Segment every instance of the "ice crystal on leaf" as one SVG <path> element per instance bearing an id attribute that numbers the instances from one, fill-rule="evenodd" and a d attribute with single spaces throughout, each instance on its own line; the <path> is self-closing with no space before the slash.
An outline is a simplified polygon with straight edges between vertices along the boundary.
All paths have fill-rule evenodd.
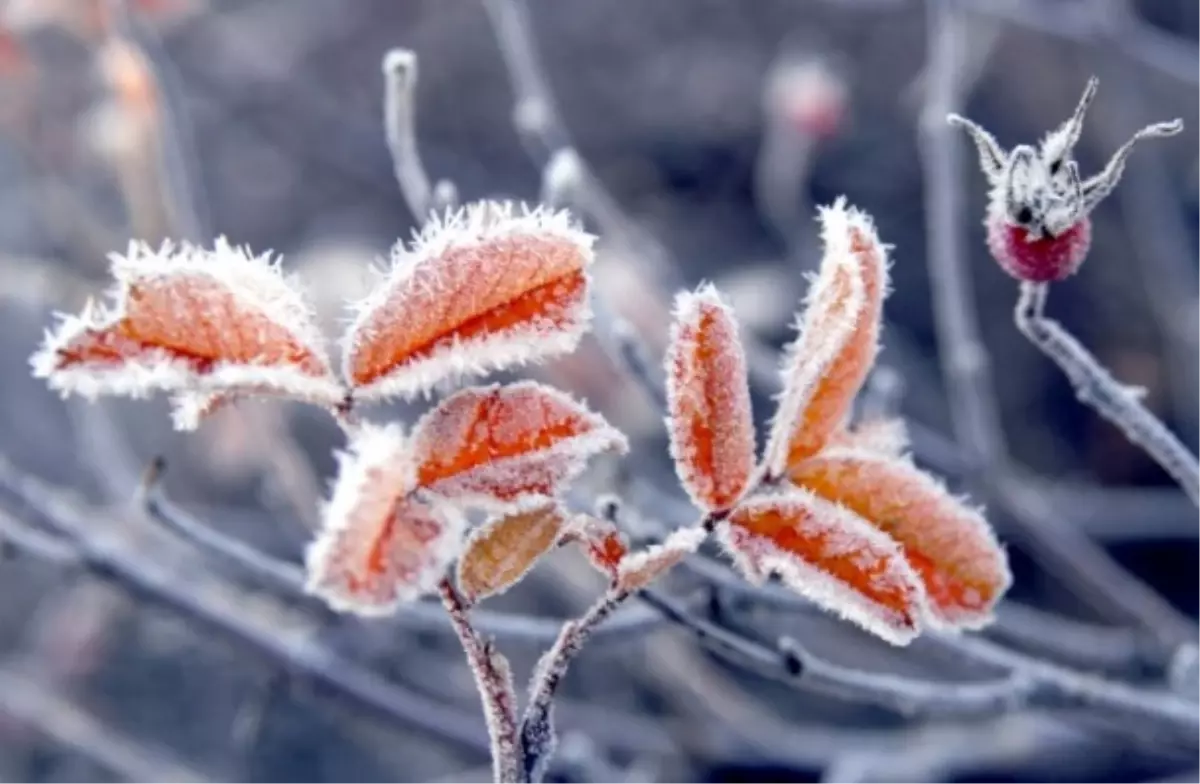
<path id="1" fill-rule="evenodd" d="M 741 573 L 758 582 L 777 572 L 788 585 L 891 642 L 902 645 L 918 633 L 925 622 L 945 627 L 979 628 L 991 621 L 993 607 L 1011 583 L 1005 555 L 980 513 L 949 494 L 936 479 L 918 470 L 905 456 L 908 438 L 901 420 L 884 418 L 850 423 L 851 405 L 873 366 L 878 350 L 883 301 L 889 289 L 887 249 L 878 239 L 869 218 L 840 200 L 820 213 L 825 251 L 820 270 L 810 287 L 798 337 L 783 362 L 784 386 L 759 474 L 717 527 L 718 535 Z M 676 405 L 683 412 L 672 417 L 671 430 L 683 430 L 693 416 L 716 432 L 717 415 Z M 673 353 L 668 360 L 668 374 L 680 364 Z M 698 294 L 689 303 L 691 312 L 700 313 Z M 703 346 L 705 341 L 691 338 L 684 345 Z M 679 330 L 683 335 L 689 319 L 683 318 Z M 695 482 L 681 469 L 686 484 Z"/>
<path id="2" fill-rule="evenodd" d="M 322 405 L 335 405 L 344 394 L 332 373 L 310 310 L 298 289 L 266 255 L 252 256 L 245 249 L 233 247 L 221 239 L 211 251 L 185 244 L 177 249 L 166 243 L 156 251 L 141 243 L 132 243 L 126 255 L 112 255 L 112 271 L 117 283 L 110 307 L 89 303 L 79 317 L 65 317 L 32 360 L 35 374 L 64 394 L 145 396 L 154 391 L 180 392 L 176 422 L 190 427 L 219 400 L 246 394 L 275 395 Z"/>
<path id="3" fill-rule="evenodd" d="M 919 633 L 925 613 L 925 594 L 919 579 L 895 541 L 853 513 L 804 490 L 800 489 L 750 499 L 740 504 L 725 523 L 718 525 L 718 537 L 750 581 L 760 581 L 772 572 L 778 573 L 785 583 L 824 608 L 829 609 L 894 644 L 904 645 Z"/>
<path id="4" fill-rule="evenodd" d="M 386 281 L 356 307 L 357 316 L 344 337 L 344 377 L 358 400 L 426 392 L 444 378 L 484 373 L 573 351 L 588 323 L 588 274 L 594 238 L 574 226 L 566 213 L 484 202 L 430 221 L 407 250 L 397 244 Z"/>
<path id="5" fill-rule="evenodd" d="M 789 477 L 795 482 L 859 515 L 899 542 L 909 562 L 924 581 L 934 618 L 944 624 L 977 629 L 991 622 L 993 607 L 1012 581 L 1004 554 L 982 515 L 949 494 L 940 483 L 908 462 L 860 449 L 832 448 L 792 469 Z"/>
<path id="6" fill-rule="evenodd" d="M 853 400 L 865 380 L 877 354 L 883 302 L 888 284 L 886 247 L 879 241 L 869 217 L 839 200 L 831 207 L 820 210 L 825 249 L 819 273 L 811 285 L 797 340 L 793 343 L 783 364 L 783 386 L 766 453 L 767 468 L 774 477 L 785 473 L 787 467 L 817 452 L 842 424 Z"/>
<path id="7" fill-rule="evenodd" d="M 564 511 L 556 502 L 533 499 L 532 503 L 523 504 L 514 512 L 488 520 L 469 536 L 458 564 L 458 586 L 468 600 L 472 602 L 502 592 L 520 580 L 542 556 L 555 546 L 567 523 Z"/>
<path id="8" fill-rule="evenodd" d="M 334 609 L 366 615 L 386 614 L 402 602 L 432 590 L 459 549 L 463 521 L 456 511 L 444 505 L 432 506 L 414 496 L 416 468 L 408 444 L 398 425 L 382 427 L 364 426 L 357 432 L 347 452 L 339 455 L 339 471 L 331 499 L 325 508 L 322 532 L 307 551 L 308 590 L 324 599 Z"/>
<path id="9" fill-rule="evenodd" d="M 413 448 L 417 464 L 417 482 L 423 487 L 453 500 L 489 508 L 504 508 L 527 497 L 553 497 L 585 469 L 588 458 L 605 451 L 626 451 L 626 438 L 603 419 L 561 391 L 533 382 L 521 382 L 509 385 L 467 388 L 444 400 L 418 422 L 413 433 Z"/>
<path id="10" fill-rule="evenodd" d="M 617 577 L 617 588 L 624 592 L 633 592 L 648 586 L 690 554 L 695 552 L 703 542 L 707 535 L 706 531 L 699 527 L 674 530 L 661 544 L 653 545 L 644 550 L 626 555 L 620 562 Z"/>
<path id="11" fill-rule="evenodd" d="M 738 500 L 747 487 L 754 464 L 755 437 L 745 359 L 735 316 L 710 284 L 693 293 L 682 293 L 677 299 L 673 326 L 666 359 L 667 376 L 668 424 L 672 456 L 683 485 L 695 503 L 706 511 L 725 510 Z"/>

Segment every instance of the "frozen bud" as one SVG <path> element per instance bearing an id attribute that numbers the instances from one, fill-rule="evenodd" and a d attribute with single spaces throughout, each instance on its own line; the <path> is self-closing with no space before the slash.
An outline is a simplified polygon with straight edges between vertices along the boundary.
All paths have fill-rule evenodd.
<path id="1" fill-rule="evenodd" d="M 985 224 L 989 250 L 1004 270 L 1019 280 L 1039 283 L 1063 280 L 1078 270 L 1091 246 L 1091 211 L 1119 184 L 1127 159 L 1140 139 L 1173 136 L 1183 129 L 1182 120 L 1145 126 L 1119 148 L 1102 171 L 1084 180 L 1072 153 L 1080 137 L 1086 112 L 1096 93 L 1098 80 L 1091 78 L 1072 116 L 1035 146 L 1022 144 L 1006 152 L 992 135 L 976 123 L 954 114 L 947 117 L 950 123 L 964 129 L 975 143 L 980 165 L 991 187 Z"/>

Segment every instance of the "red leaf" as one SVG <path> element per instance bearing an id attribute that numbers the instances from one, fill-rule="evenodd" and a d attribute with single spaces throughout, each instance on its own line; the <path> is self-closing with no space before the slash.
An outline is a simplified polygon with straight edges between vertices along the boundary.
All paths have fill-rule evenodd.
<path id="1" fill-rule="evenodd" d="M 158 252 L 135 242 L 126 256 L 113 256 L 113 272 L 118 282 L 111 309 L 89 305 L 78 318 L 66 318 L 32 359 L 36 376 L 46 378 L 53 389 L 93 397 L 100 394 L 144 395 L 154 390 L 197 393 L 202 397 L 221 397 L 245 393 L 272 394 L 322 405 L 334 405 L 344 396 L 338 381 L 333 377 L 304 297 L 265 256 L 253 257 L 219 239 L 213 252 L 185 245 L 176 252 L 167 244 Z"/>
<path id="2" fill-rule="evenodd" d="M 562 509 L 557 503 L 540 501 L 505 516 L 492 518 L 474 531 L 468 539 L 458 563 L 458 586 L 470 602 L 505 591 L 523 577 L 541 557 L 555 546 L 567 522 Z"/>
<path id="3" fill-rule="evenodd" d="M 783 389 L 767 448 L 766 461 L 771 475 L 782 476 L 788 467 L 819 451 L 841 426 L 877 355 L 883 302 L 888 284 L 886 249 L 879 240 L 868 217 L 839 199 L 834 205 L 821 211 L 825 251 L 819 274 L 811 285 L 797 340 L 790 347 L 783 369 Z"/>
<path id="4" fill-rule="evenodd" d="M 667 393 L 669 414 L 668 425 L 672 455 L 682 483 L 697 506 L 707 511 L 721 511 L 733 505 L 747 488 L 754 465 L 755 438 L 745 360 L 735 317 L 711 284 L 693 293 L 683 293 L 676 299 L 675 320 L 666 359 Z"/>
<path id="5" fill-rule="evenodd" d="M 923 579 L 936 620 L 967 628 L 979 628 L 991 622 L 993 607 L 1012 582 L 1006 557 L 982 515 L 949 494 L 941 484 L 908 462 L 863 450 L 831 449 L 792 468 L 791 481 L 849 509 L 899 542 L 910 564 Z"/>
<path id="6" fill-rule="evenodd" d="M 443 401 L 418 422 L 413 435 L 413 447 L 418 465 L 417 480 L 420 485 L 449 498 L 482 506 L 503 507 L 531 496 L 552 497 L 585 469 L 587 458 L 606 450 L 623 452 L 628 448 L 625 438 L 602 418 L 559 391 L 530 381 L 509 385 L 472 388 L 461 391 Z"/>
<path id="7" fill-rule="evenodd" d="M 533 210 L 514 215 L 510 206 L 484 202 L 430 223 L 408 252 L 398 246 L 387 281 L 358 306 L 358 316 L 344 338 L 345 376 L 358 398 L 377 398 L 395 394 L 414 395 L 453 375 L 482 373 L 573 351 L 590 318 L 587 302 L 592 237 L 572 226 L 566 214 Z"/>
<path id="8" fill-rule="evenodd" d="M 775 570 L 789 586 L 823 607 L 836 613 L 893 644 L 905 645 L 918 634 L 926 613 L 923 585 L 894 541 L 855 514 L 799 488 L 785 494 L 756 497 L 741 503 L 718 529 L 718 536 L 747 578 L 758 583 Z"/>
<path id="9" fill-rule="evenodd" d="M 398 427 L 364 427 L 356 434 L 348 453 L 340 455 L 340 467 L 332 498 L 324 512 L 323 531 L 307 552 L 308 591 L 322 597 L 334 609 L 366 615 L 387 614 L 399 604 L 433 589 L 458 550 L 463 522 L 452 509 L 427 504 L 414 498 L 414 467 L 407 445 Z"/>
<path id="10" fill-rule="evenodd" d="M 581 514 L 574 517 L 569 528 L 564 534 L 564 540 L 575 541 L 581 545 L 588 560 L 594 568 L 611 579 L 616 578 L 622 560 L 628 552 L 628 545 L 626 539 L 612 522 L 587 515 Z"/>

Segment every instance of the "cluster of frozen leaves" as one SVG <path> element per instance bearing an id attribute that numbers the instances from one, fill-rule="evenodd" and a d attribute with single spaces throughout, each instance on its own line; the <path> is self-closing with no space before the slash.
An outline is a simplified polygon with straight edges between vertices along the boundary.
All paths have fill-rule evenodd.
<path id="1" fill-rule="evenodd" d="M 432 220 L 409 245 L 397 244 L 390 266 L 364 301 L 352 304 L 354 317 L 341 340 L 341 373 L 336 371 L 298 281 L 284 277 L 277 262 L 218 241 L 212 250 L 165 245 L 157 251 L 138 243 L 112 261 L 116 286 L 108 305 L 88 304 L 81 315 L 64 318 L 32 360 L 35 373 L 64 394 L 144 396 L 158 391 L 172 395 L 176 425 L 189 430 L 218 407 L 249 395 L 298 400 L 344 413 L 361 402 L 426 393 L 445 379 L 473 376 L 572 351 L 589 324 L 588 291 L 593 238 L 576 227 L 565 213 L 523 209 L 487 202 Z M 463 592 L 472 600 L 501 590 L 520 578 L 539 556 L 566 539 L 580 541 L 597 566 L 616 578 L 626 547 L 610 523 L 570 516 L 555 499 L 598 452 L 626 450 L 625 438 L 598 415 L 562 392 L 529 381 L 510 385 L 467 388 L 437 403 L 407 435 L 400 426 L 351 425 L 321 533 L 308 551 L 310 589 L 338 609 L 376 615 L 433 588 L 457 555 Z M 484 508 L 495 516 L 464 540 L 464 509 Z"/>
<path id="2" fill-rule="evenodd" d="M 545 554 L 568 541 L 578 543 L 619 594 L 642 589 L 698 547 L 712 528 L 744 575 L 755 582 L 776 573 L 798 591 L 894 643 L 908 642 L 925 624 L 972 628 L 983 625 L 1010 581 L 1005 557 L 983 518 L 906 459 L 903 424 L 895 420 L 848 424 L 851 404 L 875 360 L 888 273 L 886 253 L 867 217 L 840 202 L 821 213 L 826 252 L 800 321 L 800 335 L 783 360 L 784 387 L 761 462 L 755 458 L 756 439 L 744 358 L 734 317 L 711 285 L 679 297 L 666 361 L 671 451 L 684 487 L 705 515 L 705 525 L 679 530 L 646 551 L 631 553 L 612 521 L 570 513 L 559 499 L 597 453 L 626 451 L 625 437 L 566 393 L 533 382 L 469 387 L 438 402 L 412 427 L 347 424 L 350 435 L 320 533 L 308 553 L 309 589 L 340 610 L 377 615 L 436 587 L 456 558 L 459 589 L 469 603 L 506 590 Z M 445 379 L 482 374 L 572 351 L 587 328 L 592 238 L 559 213 L 482 203 L 432 221 L 408 246 L 398 245 L 377 286 L 358 304 L 341 342 L 342 363 L 337 373 L 301 289 L 270 260 L 219 241 L 213 249 L 135 246 L 112 261 L 117 288 L 110 303 L 65 319 L 32 360 L 36 373 L 65 394 L 171 394 L 178 426 L 192 427 L 218 407 L 251 395 L 299 400 L 344 413 L 360 402 L 426 393 Z M 467 535 L 464 511 L 484 509 L 491 518 Z"/>
<path id="3" fill-rule="evenodd" d="M 762 460 L 756 464 L 754 428 L 744 356 L 733 314 L 711 285 L 678 297 L 667 362 L 670 444 L 680 479 L 696 505 L 706 511 L 728 553 L 746 578 L 757 583 L 774 574 L 813 601 L 897 645 L 910 641 L 925 627 L 979 628 L 990 621 L 992 608 L 1011 582 L 1006 558 L 983 517 L 908 459 L 903 426 L 897 419 L 849 423 L 852 402 L 877 357 L 883 303 L 888 287 L 887 251 L 866 216 L 840 202 L 820 212 L 825 253 L 799 322 L 799 335 L 782 362 L 783 387 Z"/>

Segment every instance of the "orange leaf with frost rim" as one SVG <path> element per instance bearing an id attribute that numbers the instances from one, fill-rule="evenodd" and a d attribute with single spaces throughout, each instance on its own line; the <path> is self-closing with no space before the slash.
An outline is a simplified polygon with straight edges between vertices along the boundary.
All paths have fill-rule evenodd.
<path id="1" fill-rule="evenodd" d="M 441 402 L 418 422 L 413 433 L 413 450 L 417 464 L 416 480 L 420 486 L 451 499 L 485 507 L 504 508 L 531 496 L 552 497 L 583 471 L 589 458 L 603 451 L 626 452 L 626 438 L 600 417 L 561 391 L 531 381 L 502 386 L 497 385 L 465 389 Z"/>
<path id="2" fill-rule="evenodd" d="M 457 578 L 460 590 L 472 602 L 504 591 L 519 581 L 541 557 L 555 546 L 567 523 L 563 510 L 557 503 L 539 500 L 510 514 L 490 519 L 469 535 L 458 563 Z"/>
<path id="3" fill-rule="evenodd" d="M 824 608 L 857 624 L 892 644 L 905 645 L 918 635 L 927 614 L 925 590 L 897 543 L 855 514 L 805 490 L 797 489 L 779 494 L 756 497 L 740 503 L 717 529 L 718 537 L 741 572 L 752 582 L 760 582 L 776 571 L 786 584 Z"/>
<path id="4" fill-rule="evenodd" d="M 810 288 L 798 338 L 790 348 L 783 364 L 783 386 L 766 453 L 766 463 L 771 476 L 782 476 L 788 467 L 818 452 L 841 426 L 877 355 L 883 303 L 888 288 L 887 249 L 878 238 L 869 217 L 839 200 L 819 213 L 825 249 L 819 273 Z"/>
<path id="5" fill-rule="evenodd" d="M 66 317 L 31 360 L 37 377 L 45 378 L 53 389 L 93 397 L 103 394 L 144 396 L 156 390 L 222 397 L 243 393 L 272 394 L 321 405 L 335 405 L 344 395 L 340 384 L 331 372 L 320 335 L 299 289 L 265 255 L 256 257 L 219 239 L 212 252 L 186 244 L 177 249 L 165 243 L 158 252 L 134 242 L 125 256 L 112 255 L 113 273 L 117 283 L 111 308 L 89 304 L 79 317 Z"/>
<path id="6" fill-rule="evenodd" d="M 992 609 L 1012 582 L 1006 556 L 982 515 L 949 494 L 941 484 L 905 460 L 893 459 L 860 449 L 831 449 L 791 469 L 790 480 L 816 494 L 849 509 L 897 541 L 904 550 L 905 556 L 924 582 L 934 618 L 944 624 L 971 629 L 982 628 L 992 621 Z"/>
<path id="7" fill-rule="evenodd" d="M 708 534 L 702 527 L 677 529 L 667 536 L 661 544 L 653 545 L 643 551 L 628 554 L 620 561 L 616 582 L 617 589 L 623 592 L 632 593 L 648 586 L 688 556 L 696 551 Z"/>
<path id="8" fill-rule="evenodd" d="M 386 282 L 357 306 L 357 316 L 344 338 L 344 375 L 358 399 L 374 399 L 394 395 L 413 396 L 449 377 L 484 373 L 573 351 L 589 323 L 588 294 L 593 237 L 574 227 L 566 213 L 524 209 L 518 214 L 511 206 L 484 202 L 430 221 L 407 252 L 398 244 Z"/>
<path id="9" fill-rule="evenodd" d="M 382 427 L 365 426 L 357 432 L 348 452 L 339 455 L 339 471 L 332 498 L 324 510 L 322 531 L 307 551 L 308 591 L 320 597 L 334 609 L 365 615 L 386 615 L 398 605 L 433 589 L 458 551 L 464 522 L 452 508 L 433 506 L 415 498 L 415 466 L 399 426 Z"/>
<path id="10" fill-rule="evenodd" d="M 754 465 L 755 437 L 745 359 L 735 317 L 714 288 L 708 284 L 694 293 L 682 293 L 676 300 L 675 319 L 665 362 L 669 416 L 667 421 L 672 455 L 682 483 L 697 506 L 707 511 L 721 511 L 733 505 L 747 488 Z"/>

